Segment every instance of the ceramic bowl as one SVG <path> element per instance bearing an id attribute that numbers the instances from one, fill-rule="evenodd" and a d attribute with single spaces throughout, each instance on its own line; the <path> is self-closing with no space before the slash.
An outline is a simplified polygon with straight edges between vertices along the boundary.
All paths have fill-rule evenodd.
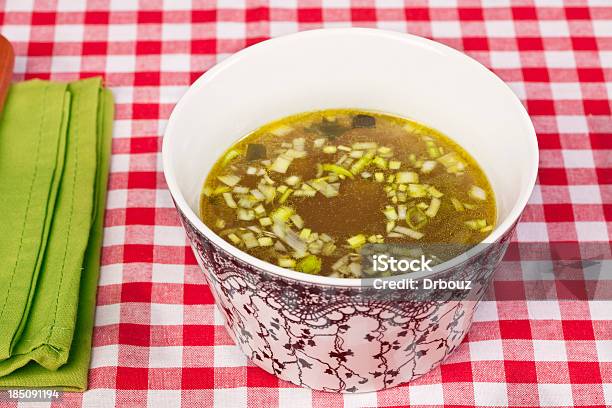
<path id="1" fill-rule="evenodd" d="M 338 392 L 364 392 L 388 388 L 413 379 L 436 367 L 458 346 L 470 327 L 473 313 L 488 284 L 533 189 L 537 173 L 538 149 L 533 125 L 518 98 L 498 77 L 473 59 L 447 46 L 416 36 L 371 29 L 351 28 L 306 31 L 258 43 L 229 57 L 202 75 L 189 89 L 173 110 L 163 140 L 163 165 L 167 184 L 192 246 L 232 339 L 255 364 L 285 380 L 315 389 Z M 411 298 L 409 293 L 387 300 L 372 296 L 361 280 L 324 277 L 293 272 L 255 258 L 225 242 L 198 218 L 198 200 L 203 183 L 214 162 L 239 138 L 266 123 L 291 114 L 328 108 L 357 108 L 387 112 L 420 121 L 447 134 L 475 157 L 489 178 L 497 200 L 498 219 L 496 228 L 465 260 L 444 263 L 429 275 L 449 278 L 468 276 L 478 281 L 469 297 L 441 302 Z"/>

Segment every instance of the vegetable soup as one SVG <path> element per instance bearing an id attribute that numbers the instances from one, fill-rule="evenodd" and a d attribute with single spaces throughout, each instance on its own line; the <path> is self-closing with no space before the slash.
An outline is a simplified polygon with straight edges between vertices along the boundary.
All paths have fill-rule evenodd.
<path id="1" fill-rule="evenodd" d="M 213 230 L 229 243 L 262 260 L 304 273 L 353 278 L 362 277 L 359 249 L 367 243 L 408 244 L 413 247 L 441 244 L 473 245 L 483 240 L 494 228 L 496 217 L 496 206 L 493 192 L 484 172 L 467 152 L 440 132 L 408 119 L 382 113 L 349 109 L 334 109 L 297 114 L 270 123 L 245 136 L 230 148 L 213 167 L 205 182 L 200 203 L 200 217 Z M 457 254 L 431 254 L 444 261 Z"/>

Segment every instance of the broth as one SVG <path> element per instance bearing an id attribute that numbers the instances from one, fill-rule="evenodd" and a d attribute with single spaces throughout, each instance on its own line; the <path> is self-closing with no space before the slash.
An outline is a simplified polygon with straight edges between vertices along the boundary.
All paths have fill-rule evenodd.
<path id="1" fill-rule="evenodd" d="M 484 172 L 467 152 L 440 132 L 408 119 L 381 113 L 350 109 L 334 109 L 293 115 L 263 126 L 238 141 L 216 162 L 206 179 L 200 202 L 200 215 L 205 224 L 231 244 L 260 259 L 297 271 L 339 277 L 361 277 L 359 250 L 364 244 L 386 243 L 425 246 L 431 244 L 460 244 L 464 249 L 483 240 L 495 226 L 496 206 L 493 192 Z M 449 259 L 456 254 L 448 252 L 432 254 L 442 260 Z"/>

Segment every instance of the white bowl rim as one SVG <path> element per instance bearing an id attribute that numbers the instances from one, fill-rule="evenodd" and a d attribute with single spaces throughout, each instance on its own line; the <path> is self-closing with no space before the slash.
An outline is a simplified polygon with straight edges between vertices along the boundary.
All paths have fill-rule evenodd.
<path id="1" fill-rule="evenodd" d="M 439 53 L 463 58 L 466 62 L 481 70 L 500 85 L 500 91 L 507 93 L 510 100 L 514 100 L 529 134 L 529 148 L 533 155 L 532 160 L 528 164 L 530 173 L 527 182 L 523 185 L 518 199 L 506 218 L 483 240 L 480 244 L 493 244 L 509 230 L 520 217 L 534 188 L 538 172 L 539 152 L 536 133 L 528 113 L 519 99 L 505 82 L 483 65 L 468 55 L 436 41 L 410 34 L 378 29 L 349 27 L 351 28 L 329 28 L 308 30 L 269 39 L 240 50 L 211 68 L 198 78 L 189 88 L 176 104 L 169 118 L 164 134 L 162 145 L 162 166 L 168 188 L 178 209 L 197 230 L 220 248 L 244 262 L 267 272 L 293 281 L 337 287 L 359 287 L 367 279 L 355 278 L 338 278 L 302 273 L 287 269 L 259 259 L 235 247 L 223 239 L 203 223 L 197 214 L 192 210 L 179 188 L 171 163 L 173 137 L 173 120 L 198 90 L 214 79 L 216 75 L 226 68 L 261 49 L 277 43 L 289 41 L 304 37 L 323 37 L 331 35 L 343 35 L 352 34 L 377 36 L 403 40 L 413 45 L 433 49 Z M 447 270 L 484 250 L 483 245 L 478 245 L 462 255 L 435 267 L 429 272 L 413 273 L 395 276 L 394 279 L 408 276 L 414 279 L 428 278 L 436 274 Z"/>

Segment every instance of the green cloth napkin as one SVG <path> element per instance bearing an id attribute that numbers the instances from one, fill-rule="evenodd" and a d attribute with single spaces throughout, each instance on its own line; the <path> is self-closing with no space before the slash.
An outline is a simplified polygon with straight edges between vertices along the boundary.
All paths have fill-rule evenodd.
<path id="1" fill-rule="evenodd" d="M 66 92 L 66 85 L 33 81 L 14 85 L 8 94 L 0 124 L 0 222 L 2 233 L 0 237 L 0 360 L 10 357 L 14 345 L 23 330 L 28 314 L 47 242 L 64 162 L 66 135 L 70 94 Z"/>
<path id="2" fill-rule="evenodd" d="M 16 289 L 8 302 L 13 306 L 4 313 L 16 323 L 9 327 L 0 326 L 0 336 L 13 333 L 11 341 L 0 339 L 0 351 L 7 350 L 10 356 L 0 355 L 0 387 L 51 387 L 74 391 L 84 390 L 87 385 L 87 376 L 90 357 L 96 291 L 98 278 L 113 115 L 112 95 L 101 87 L 100 78 L 92 78 L 64 85 L 63 101 L 69 101 L 69 108 L 63 111 L 63 125 L 58 128 L 59 140 L 58 151 L 65 150 L 56 154 L 55 169 L 61 168 L 61 179 L 58 186 L 47 182 L 47 188 L 54 188 L 54 206 L 38 221 L 47 232 L 47 236 L 39 235 L 39 250 L 28 252 L 28 258 L 42 259 L 38 270 L 34 270 L 28 286 L 23 279 L 17 279 L 28 293 L 27 300 L 11 302 L 13 298 L 20 300 L 27 297 Z M 44 100 L 49 88 L 57 85 L 48 82 L 34 81 L 14 86 L 10 94 L 4 116 L 0 121 L 0 153 L 5 140 L 15 133 L 5 133 L 2 125 L 10 114 L 14 95 L 20 96 L 21 87 L 38 88 L 38 97 L 31 95 L 28 110 L 32 110 L 32 100 Z M 46 101 L 41 108 L 59 103 L 59 99 Z M 0 167 L 0 184 L 4 183 L 5 176 Z M 38 127 L 47 129 L 47 122 L 41 122 Z M 26 115 L 25 110 L 17 110 L 15 114 Z M 4 222 L 4 215 L 0 211 L 0 221 Z M 28 155 L 24 151 L 16 156 Z"/>

